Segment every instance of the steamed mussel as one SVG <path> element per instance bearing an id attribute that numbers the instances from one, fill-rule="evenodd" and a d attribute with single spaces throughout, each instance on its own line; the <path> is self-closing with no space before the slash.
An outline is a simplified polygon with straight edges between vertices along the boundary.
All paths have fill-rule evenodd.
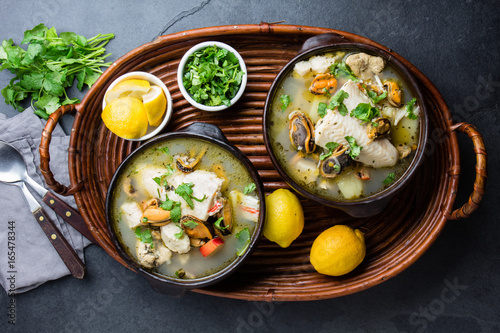
<path id="1" fill-rule="evenodd" d="M 352 160 L 347 151 L 347 147 L 343 146 L 344 145 L 339 145 L 332 153 L 332 154 L 323 160 L 320 164 L 320 168 L 319 170 L 321 175 L 326 178 L 333 178 L 342 173 L 344 169 L 348 167 L 352 164 Z"/>
<path id="2" fill-rule="evenodd" d="M 367 130 L 367 134 L 369 139 L 372 140 L 383 137 L 390 133 L 391 125 L 391 123 L 389 119 L 383 117 L 379 117 L 373 121 L 368 124 L 366 128 Z"/>
<path id="3" fill-rule="evenodd" d="M 311 120 L 307 115 L 300 111 L 293 111 L 289 116 L 289 137 L 292 144 L 297 150 L 302 151 L 308 154 L 313 152 L 316 148 L 314 137 L 314 126 Z"/>

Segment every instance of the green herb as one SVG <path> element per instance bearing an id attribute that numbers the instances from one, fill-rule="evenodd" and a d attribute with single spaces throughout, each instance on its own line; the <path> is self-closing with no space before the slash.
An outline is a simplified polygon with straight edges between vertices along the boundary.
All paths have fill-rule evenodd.
<path id="1" fill-rule="evenodd" d="M 177 238 L 175 239 L 180 239 L 184 234 L 184 230 L 180 227 L 179 226 L 180 231 L 179 232 L 174 234 L 174 236 Z"/>
<path id="2" fill-rule="evenodd" d="M 350 146 L 349 153 L 350 157 L 353 159 L 359 155 L 362 149 L 362 147 L 358 146 L 354 137 L 350 136 L 346 136 L 345 138 L 348 142 Z"/>
<path id="3" fill-rule="evenodd" d="M 175 223 L 177 223 L 180 221 L 181 217 L 181 207 L 180 202 L 174 202 L 174 206 L 173 207 L 170 211 L 171 212 L 170 215 L 171 220 Z"/>
<path id="4" fill-rule="evenodd" d="M 147 223 L 148 222 L 148 218 L 147 217 L 143 217 L 141 221 L 143 222 L 141 223 Z"/>
<path id="5" fill-rule="evenodd" d="M 285 94 L 280 96 L 281 107 L 282 111 L 285 111 L 287 107 L 288 107 L 291 102 L 290 96 Z"/>
<path id="6" fill-rule="evenodd" d="M 330 66 L 330 73 L 336 77 L 342 76 L 346 76 L 353 81 L 356 82 L 360 81 L 354 74 L 347 64 L 344 62 L 340 62 L 342 63 L 335 63 Z"/>
<path id="7" fill-rule="evenodd" d="M 245 228 L 238 232 L 235 236 L 237 239 L 236 250 L 237 248 L 237 255 L 240 256 L 244 254 L 250 243 L 250 233 L 247 226 Z"/>
<path id="8" fill-rule="evenodd" d="M 223 105 L 230 106 L 230 102 L 236 95 L 240 87 L 244 73 L 241 69 L 238 59 L 234 54 L 226 49 L 218 47 L 214 45 L 194 52 L 188 59 L 184 68 L 183 85 L 195 101 L 208 106 L 216 106 Z"/>
<path id="9" fill-rule="evenodd" d="M 335 142 L 327 142 L 329 143 L 325 144 L 326 147 L 329 151 L 326 153 L 322 153 L 319 158 L 321 159 L 319 160 L 323 160 L 325 159 L 331 155 L 332 155 L 333 151 L 339 146 L 339 144 Z"/>
<path id="10" fill-rule="evenodd" d="M 77 103 L 81 102 L 76 98 L 70 99 L 66 92 L 67 88 L 71 87 L 76 79 L 78 89 L 82 90 L 85 83 L 90 88 L 102 73 L 101 67 L 107 67 L 112 64 L 103 60 L 111 54 L 103 55 L 106 51 L 104 47 L 115 34 L 98 35 L 89 39 L 71 32 L 63 32 L 58 36 L 55 28 L 48 28 L 42 23 L 29 30 L 25 31 L 21 44 L 28 44 L 26 50 L 14 44 L 12 39 L 3 40 L 0 50 L 0 71 L 6 69 L 15 75 L 8 85 L 1 91 L 6 103 L 12 106 L 19 111 L 24 110 L 20 103 L 30 97 L 32 106 L 36 107 L 35 114 L 46 119 L 52 113 L 62 105 Z"/>
<path id="11" fill-rule="evenodd" d="M 181 279 L 185 277 L 186 274 L 184 270 L 182 269 L 180 269 L 175 272 L 176 277 Z"/>
<path id="12" fill-rule="evenodd" d="M 372 119 L 381 115 L 379 111 L 376 107 L 372 107 L 370 104 L 366 103 L 359 103 L 356 108 L 351 111 L 350 116 L 353 117 L 353 116 L 360 120 L 364 122 L 371 122 Z"/>
<path id="13" fill-rule="evenodd" d="M 328 89 L 325 87 L 324 89 L 325 93 L 327 96 L 327 97 L 331 97 L 331 95 Z"/>
<path id="14" fill-rule="evenodd" d="M 129 177 L 130 177 L 130 176 L 138 173 L 137 168 L 136 166 L 133 166 L 130 171 L 128 175 L 126 176 Z"/>
<path id="15" fill-rule="evenodd" d="M 332 98 L 329 106 L 332 110 L 336 108 L 337 107 L 340 114 L 343 116 L 347 115 L 348 111 L 346 107 L 343 103 L 344 99 L 349 97 L 348 93 L 342 90 L 339 90 Z"/>
<path id="16" fill-rule="evenodd" d="M 141 227 L 136 227 L 135 231 L 135 235 L 137 239 L 139 239 L 142 243 L 151 244 L 152 248 L 154 246 L 152 237 L 150 229 L 146 229 L 142 230 Z"/>
<path id="17" fill-rule="evenodd" d="M 195 185 L 192 183 L 183 183 L 175 189 L 175 193 L 182 197 L 186 202 L 192 210 L 194 208 L 194 204 L 192 200 L 193 199 L 199 202 L 201 202 L 205 200 L 206 199 L 206 195 L 204 195 L 204 197 L 200 199 L 198 199 L 192 196 L 193 191 L 192 188 Z"/>
<path id="18" fill-rule="evenodd" d="M 223 231 L 227 229 L 228 227 L 229 226 L 224 226 L 224 227 L 220 225 L 223 220 L 223 217 L 221 217 L 215 222 L 214 223 L 214 227 L 219 230 Z"/>
<path id="19" fill-rule="evenodd" d="M 387 93 L 385 90 L 382 94 L 378 95 L 377 94 L 375 91 L 367 89 L 366 86 L 363 85 L 366 91 L 368 96 L 373 102 L 375 104 L 379 103 L 379 102 L 387 97 Z"/>
<path id="20" fill-rule="evenodd" d="M 321 101 L 318 105 L 318 114 L 322 119 L 327 113 L 327 104 L 322 102 Z"/>
<path id="21" fill-rule="evenodd" d="M 247 185 L 246 185 L 244 189 L 244 194 L 248 194 L 255 190 L 256 189 L 256 185 L 255 183 L 251 183 Z"/>
<path id="22" fill-rule="evenodd" d="M 334 168 L 334 171 L 338 172 L 342 169 L 341 168 L 338 164 L 335 164 L 333 168 Z"/>
<path id="23" fill-rule="evenodd" d="M 188 228 L 193 229 L 198 226 L 198 223 L 193 220 L 189 220 L 189 221 L 183 223 L 184 226 Z"/>
<path id="24" fill-rule="evenodd" d="M 414 120 L 418 118 L 418 116 L 414 114 L 414 112 L 413 108 L 416 102 L 416 98 L 411 99 L 406 105 L 406 110 L 407 114 L 406 116 L 410 119 Z"/>
<path id="25" fill-rule="evenodd" d="M 390 172 L 392 173 L 389 173 L 383 182 L 386 186 L 387 185 L 391 183 L 395 180 L 395 172 Z"/>
<path id="26" fill-rule="evenodd" d="M 157 151 L 160 151 L 167 155 L 168 155 L 170 154 L 169 149 L 169 148 L 165 146 L 166 147 L 158 148 L 154 149 Z"/>

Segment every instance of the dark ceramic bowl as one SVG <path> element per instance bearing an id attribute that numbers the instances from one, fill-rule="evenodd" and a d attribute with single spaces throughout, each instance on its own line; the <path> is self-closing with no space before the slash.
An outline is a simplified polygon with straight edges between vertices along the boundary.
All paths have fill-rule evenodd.
<path id="1" fill-rule="evenodd" d="M 214 125 L 203 123 L 194 123 L 184 129 L 177 132 L 168 133 L 157 137 L 145 143 L 128 156 L 120 165 L 116 171 L 111 181 L 106 199 L 106 214 L 107 226 L 111 235 L 111 239 L 116 247 L 120 256 L 136 271 L 140 274 L 145 277 L 155 291 L 173 296 L 180 296 L 192 289 L 205 287 L 216 283 L 227 277 L 232 273 L 249 257 L 256 246 L 262 232 L 265 215 L 265 198 L 262 181 L 253 165 L 244 154 L 229 142 L 218 127 Z M 216 145 L 227 151 L 237 158 L 245 166 L 256 185 L 256 190 L 260 203 L 260 208 L 259 219 L 251 237 L 250 243 L 245 253 L 235 259 L 227 266 L 215 273 L 204 277 L 192 279 L 178 279 L 169 277 L 144 268 L 128 253 L 126 247 L 122 244 L 115 228 L 115 224 L 112 217 L 111 206 L 114 193 L 118 185 L 118 180 L 128 165 L 135 157 L 154 145 L 161 142 L 168 142 L 169 140 L 183 138 L 187 139 L 192 138 L 203 140 Z"/>
<path id="2" fill-rule="evenodd" d="M 354 217 L 366 217 L 375 215 L 381 212 L 393 197 L 407 185 L 422 161 L 428 133 L 428 118 L 425 104 L 421 93 L 415 79 L 400 61 L 393 57 L 390 50 L 384 50 L 370 45 L 346 42 L 337 34 L 325 34 L 312 37 L 306 41 L 296 57 L 289 61 L 282 69 L 275 79 L 268 94 L 264 110 L 263 128 L 264 136 L 264 141 L 272 162 L 279 173 L 292 188 L 305 197 L 318 202 L 324 205 L 340 209 Z M 296 63 L 306 60 L 312 56 L 342 50 L 349 52 L 363 52 L 381 57 L 396 70 L 403 79 L 411 92 L 417 99 L 418 106 L 420 107 L 419 142 L 414 159 L 403 175 L 389 187 L 373 195 L 363 198 L 347 201 L 339 201 L 324 198 L 308 191 L 291 177 L 282 166 L 270 142 L 270 126 L 272 126 L 270 119 L 272 103 L 283 81 L 293 70 Z"/>

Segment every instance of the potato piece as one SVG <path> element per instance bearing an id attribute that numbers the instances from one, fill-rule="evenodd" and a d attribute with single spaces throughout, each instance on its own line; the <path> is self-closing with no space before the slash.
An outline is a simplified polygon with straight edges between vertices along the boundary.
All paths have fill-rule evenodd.
<path id="1" fill-rule="evenodd" d="M 354 173 L 351 173 L 344 175 L 339 179 L 338 184 L 339 189 L 346 199 L 354 199 L 358 198 L 362 195 L 364 186 L 363 181 L 357 178 Z"/>

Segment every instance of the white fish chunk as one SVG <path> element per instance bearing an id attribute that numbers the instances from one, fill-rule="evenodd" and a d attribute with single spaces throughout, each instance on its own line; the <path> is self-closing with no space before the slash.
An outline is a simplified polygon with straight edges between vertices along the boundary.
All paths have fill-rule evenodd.
<path id="1" fill-rule="evenodd" d="M 173 253 L 161 243 L 155 243 L 155 246 L 153 248 L 151 243 L 145 243 L 138 241 L 137 248 L 137 256 L 140 264 L 148 268 L 153 268 L 161 265 L 164 263 L 169 261 Z"/>
<path id="2" fill-rule="evenodd" d="M 165 245 L 170 251 L 182 254 L 187 253 L 190 249 L 190 241 L 188 236 L 184 232 L 181 237 L 178 238 L 174 235 L 182 231 L 182 229 L 174 223 L 170 223 L 161 227 L 160 226 L 161 232 L 161 237 Z"/>
<path id="3" fill-rule="evenodd" d="M 294 72 L 300 76 L 304 76 L 309 73 L 311 72 L 311 65 L 309 61 L 301 61 L 297 63 L 296 63 L 294 67 Z"/>
<path id="4" fill-rule="evenodd" d="M 242 219 L 250 221 L 257 222 L 259 217 L 259 209 L 260 207 L 258 199 L 252 196 L 246 195 L 239 191 L 234 190 L 229 193 L 229 200 L 231 203 L 234 212 L 239 215 Z"/>
<path id="5" fill-rule="evenodd" d="M 192 196 L 198 199 L 206 198 L 200 202 L 193 200 L 193 208 L 190 207 L 184 199 L 175 193 L 175 190 L 166 191 L 169 199 L 181 202 L 181 207 L 182 215 L 191 215 L 203 221 L 207 220 L 209 216 L 209 210 L 214 206 L 216 199 L 220 197 L 220 193 L 223 181 L 223 179 L 219 178 L 215 173 L 202 170 L 196 170 L 190 173 L 186 173 L 178 172 L 167 178 L 168 184 L 176 188 L 184 183 L 191 183 L 195 186 L 191 187 L 193 191 Z"/>
<path id="6" fill-rule="evenodd" d="M 155 247 L 156 251 L 157 258 L 156 259 L 156 265 L 159 266 L 166 262 L 169 262 L 172 255 L 172 253 L 167 247 L 160 243 L 156 243 Z"/>
<path id="7" fill-rule="evenodd" d="M 329 72 L 329 68 L 335 61 L 335 59 L 331 57 L 319 56 L 314 56 L 309 59 L 309 61 L 311 65 L 311 70 L 316 74 L 321 74 Z"/>
<path id="8" fill-rule="evenodd" d="M 364 164 L 376 168 L 393 166 L 397 163 L 399 156 L 398 151 L 388 139 L 382 138 L 373 141 L 369 139 L 366 131 L 366 127 L 361 124 L 362 122 L 356 118 L 348 115 L 344 116 L 340 115 L 337 110 L 328 110 L 324 118 L 320 119 L 315 127 L 315 139 L 317 146 L 326 147 L 327 142 L 336 142 L 345 146 L 350 147 L 345 136 L 351 136 L 355 138 L 357 144 L 362 147 L 361 153 L 354 159 Z M 355 82 L 349 81 L 341 88 L 350 95 L 343 102 L 349 112 L 353 109 L 360 103 L 369 103 L 369 98 L 360 91 Z"/>
<path id="9" fill-rule="evenodd" d="M 163 176 L 167 171 L 166 169 L 160 167 L 150 166 L 139 166 L 141 173 L 141 177 L 139 180 L 138 188 L 144 188 L 146 192 L 150 197 L 154 198 L 158 198 L 158 193 L 160 193 L 159 200 L 165 200 L 165 188 L 157 184 L 154 180 L 154 178 Z"/>
<path id="10" fill-rule="evenodd" d="M 132 201 L 125 201 L 120 207 L 119 212 L 121 220 L 125 222 L 129 228 L 135 229 L 137 226 L 141 225 L 142 210 L 138 202 Z"/>
<path id="11" fill-rule="evenodd" d="M 356 76 L 364 80 L 374 80 L 374 74 L 378 74 L 384 69 L 385 65 L 385 61 L 381 57 L 373 56 L 361 52 L 348 56 L 345 62 L 351 69 Z"/>

